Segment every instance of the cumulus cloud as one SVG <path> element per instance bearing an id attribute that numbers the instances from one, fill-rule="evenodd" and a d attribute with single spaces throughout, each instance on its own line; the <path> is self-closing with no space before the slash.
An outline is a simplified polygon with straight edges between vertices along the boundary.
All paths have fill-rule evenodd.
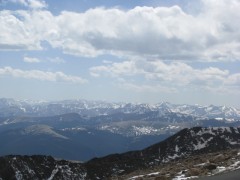
<path id="1" fill-rule="evenodd" d="M 29 63 L 37 63 L 42 62 L 37 58 L 31 57 L 27 57 L 25 56 L 23 60 L 24 62 Z"/>
<path id="2" fill-rule="evenodd" d="M 2 11 L 0 15 L 0 28 L 1 32 L 0 39 L 0 49 L 41 49 L 41 41 L 46 41 L 54 47 L 61 48 L 66 53 L 82 56 L 95 57 L 104 54 L 110 54 L 118 56 L 124 56 L 153 57 L 161 59 L 176 60 L 226 61 L 233 60 L 235 61 L 240 59 L 240 25 L 238 21 L 240 18 L 240 0 L 202 0 L 202 5 L 198 14 L 192 14 L 185 12 L 180 6 L 166 7 L 136 7 L 127 11 L 114 8 L 109 9 L 101 8 L 89 9 L 88 11 L 80 13 L 64 11 L 59 15 L 55 16 L 50 12 L 45 10 L 33 11 Z M 30 1 L 25 0 L 21 0 L 21 2 L 30 4 Z M 45 2 L 43 1 L 31 1 L 32 2 Z"/>
<path id="3" fill-rule="evenodd" d="M 67 75 L 62 72 L 48 72 L 37 70 L 27 70 L 15 69 L 11 67 L 3 67 L 5 68 L 0 68 L 0 77 L 3 76 L 9 76 L 17 78 L 34 79 L 44 81 L 61 82 L 80 83 L 80 84 L 85 83 L 88 81 L 78 76 Z"/>
<path id="4" fill-rule="evenodd" d="M 90 74 L 95 77 L 100 77 L 100 76 L 113 78 L 117 79 L 124 79 L 124 81 L 121 81 L 122 87 L 126 87 L 133 90 L 139 91 L 140 89 L 144 90 L 148 90 L 151 92 L 155 89 L 163 89 L 174 92 L 178 89 L 186 88 L 193 89 L 199 88 L 207 90 L 214 89 L 216 90 L 220 88 L 227 90 L 228 89 L 239 88 L 240 82 L 240 77 L 239 73 L 231 74 L 228 70 L 220 69 L 216 67 L 194 68 L 186 63 L 180 62 L 172 62 L 152 61 L 143 60 L 139 61 L 127 61 L 106 65 L 98 66 L 90 68 Z"/>
<path id="5" fill-rule="evenodd" d="M 140 61 L 126 61 L 118 63 L 113 63 L 110 65 L 106 65 L 98 66 L 90 68 L 90 73 L 94 76 L 99 76 L 104 75 L 112 77 L 125 76 L 130 76 L 143 75 L 147 80 L 170 81 L 182 84 L 189 84 L 195 80 L 212 81 L 220 80 L 224 79 L 224 77 L 228 76 L 229 72 L 227 70 L 223 70 L 213 67 L 202 69 L 195 69 L 185 63 L 177 62 L 165 63 L 161 61 L 150 61 L 142 60 Z"/>
<path id="6" fill-rule="evenodd" d="M 47 11 L 21 11 L 13 12 L 8 10 L 0 11 L 0 50 L 42 50 L 41 42 L 48 38 L 52 31 L 56 26 L 54 23 L 54 19 L 51 13 Z"/>

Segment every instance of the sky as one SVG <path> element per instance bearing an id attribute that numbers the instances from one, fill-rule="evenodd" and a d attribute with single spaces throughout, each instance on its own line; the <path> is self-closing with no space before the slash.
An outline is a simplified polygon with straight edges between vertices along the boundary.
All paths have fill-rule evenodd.
<path id="1" fill-rule="evenodd" d="M 120 102 L 156 103 L 164 101 L 180 104 L 225 105 L 239 108 L 240 92 L 240 0 L 105 0 L 0 0 L 0 98 L 7 98 L 41 100 L 53 100 L 76 99 L 101 100 Z"/>

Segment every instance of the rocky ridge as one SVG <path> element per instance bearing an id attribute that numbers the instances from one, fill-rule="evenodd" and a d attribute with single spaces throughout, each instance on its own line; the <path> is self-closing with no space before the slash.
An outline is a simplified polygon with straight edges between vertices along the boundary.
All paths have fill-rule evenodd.
<path id="1" fill-rule="evenodd" d="M 36 179 L 62 179 L 66 178 L 75 179 L 124 179 L 128 178 L 132 179 L 143 178 L 163 177 L 168 179 L 180 176 L 188 177 L 193 176 L 202 176 L 214 174 L 221 171 L 232 170 L 240 167 L 239 149 L 240 147 L 240 128 L 227 127 L 217 128 L 210 128 L 194 127 L 196 128 L 185 129 L 181 131 L 161 142 L 139 151 L 132 151 L 121 154 L 113 154 L 100 158 L 96 158 L 84 163 L 78 163 L 69 161 L 55 160 L 53 158 L 44 156 L 6 156 L 0 158 L 0 178 L 5 179 L 13 178 L 18 179 L 26 179 L 29 177 Z M 172 165 L 175 164 L 175 169 Z"/>
<path id="2" fill-rule="evenodd" d="M 12 99 L 2 98 L 0 101 L 0 117 L 17 116 L 51 116 L 69 113 L 77 113 L 83 116 L 91 117 L 95 116 L 116 114 L 118 113 L 131 114 L 142 114 L 150 112 L 158 112 L 159 117 L 163 116 L 169 113 L 174 113 L 190 115 L 196 117 L 207 118 L 211 118 L 226 119 L 229 121 L 236 120 L 236 119 L 240 120 L 240 110 L 233 107 L 211 105 L 207 106 L 198 105 L 198 104 L 193 105 L 181 104 L 172 104 L 167 102 L 163 102 L 155 104 L 137 103 L 125 103 L 117 102 L 119 103 L 114 103 L 103 101 L 76 100 L 52 101 L 53 102 L 41 101 L 17 100 Z"/>

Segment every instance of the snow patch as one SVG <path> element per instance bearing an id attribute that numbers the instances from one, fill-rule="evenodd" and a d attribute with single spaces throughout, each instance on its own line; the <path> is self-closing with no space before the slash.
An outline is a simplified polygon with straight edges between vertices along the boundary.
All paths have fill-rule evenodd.
<path id="1" fill-rule="evenodd" d="M 183 174 L 178 176 L 177 175 L 174 179 L 173 177 L 173 180 L 184 180 L 191 179 L 198 178 L 198 176 L 193 176 L 187 177 Z"/>
<path id="2" fill-rule="evenodd" d="M 18 170 L 15 171 L 15 176 L 17 180 L 23 180 L 23 177 L 20 171 Z"/>
<path id="3" fill-rule="evenodd" d="M 213 171 L 214 174 L 217 174 L 223 172 L 227 170 L 227 168 L 223 166 L 216 166 L 218 167 L 214 170 Z"/>
<path id="4" fill-rule="evenodd" d="M 59 171 L 57 165 L 56 165 L 54 170 L 52 171 L 51 175 L 48 179 L 48 180 L 52 180 L 58 171 Z"/>
<path id="5" fill-rule="evenodd" d="M 197 145 L 193 144 L 194 150 L 198 150 L 202 149 L 206 147 L 209 141 L 210 142 L 213 138 L 214 137 L 210 137 L 209 139 L 205 141 L 203 140 L 205 139 L 201 139 L 204 141 L 203 143 L 200 141 L 199 140 Z"/>
<path id="6" fill-rule="evenodd" d="M 155 172 L 147 174 L 143 175 L 140 175 L 134 176 L 128 179 L 129 180 L 133 180 L 146 177 L 155 176 L 160 174 L 160 172 Z"/>
<path id="7" fill-rule="evenodd" d="M 175 147 L 175 152 L 179 152 L 179 148 L 177 144 Z"/>

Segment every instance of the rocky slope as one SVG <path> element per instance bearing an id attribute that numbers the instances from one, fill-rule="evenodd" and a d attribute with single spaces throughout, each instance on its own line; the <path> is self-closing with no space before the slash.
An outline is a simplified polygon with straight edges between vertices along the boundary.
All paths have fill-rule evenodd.
<path id="1" fill-rule="evenodd" d="M 201 176 L 216 171 L 221 171 L 220 162 L 225 162 L 225 169 L 233 165 L 236 170 L 239 166 L 239 154 L 238 150 L 230 150 L 240 148 L 240 128 L 231 128 L 227 127 L 217 128 L 206 128 L 196 127 L 189 129 L 185 129 L 161 142 L 139 151 L 133 151 L 120 154 L 107 155 L 106 157 L 93 159 L 85 163 L 76 163 L 68 161 L 64 161 L 54 160 L 53 158 L 44 156 L 7 156 L 0 158 L 1 165 L 0 170 L 0 178 L 5 179 L 21 177 L 30 177 L 36 179 L 62 179 L 66 178 L 87 179 L 108 179 L 120 178 L 124 179 L 128 178 L 137 179 L 139 175 L 153 177 L 160 175 L 166 178 L 172 178 L 178 176 L 192 176 L 194 175 Z M 179 166 L 174 169 L 172 164 L 175 164 L 180 162 Z M 203 157 L 210 157 L 204 159 Z M 165 171 L 160 171 L 161 169 Z"/>
<path id="2" fill-rule="evenodd" d="M 213 152 L 217 152 L 217 151 L 240 147 L 240 128 L 231 128 L 227 127 L 221 128 L 206 128 L 196 127 L 194 128 L 181 130 L 181 131 L 161 142 L 140 151 L 134 151 L 121 154 L 110 155 L 103 158 L 98 159 L 94 159 L 86 163 L 87 169 L 91 169 L 92 178 L 94 179 L 98 177 L 105 178 L 109 175 L 114 175 L 118 176 L 127 173 L 140 169 L 144 169 L 157 166 L 163 163 L 167 163 L 177 159 L 194 155 Z"/>
<path id="3" fill-rule="evenodd" d="M 118 179 L 141 180 L 151 180 L 155 179 L 166 180 L 181 180 L 197 178 L 204 180 L 210 176 L 214 176 L 217 175 L 215 179 L 220 179 L 224 174 L 226 180 L 226 173 L 231 172 L 240 169 L 240 149 L 230 149 L 228 150 L 220 151 L 212 153 L 205 153 L 196 155 L 192 155 L 188 157 L 184 158 L 177 159 L 173 161 L 156 166 L 152 168 L 147 168 L 142 170 L 138 170 L 118 177 Z M 240 174 L 238 174 L 234 179 L 240 179 Z"/>
<path id="4" fill-rule="evenodd" d="M 61 160 L 56 160 L 53 158 L 49 156 L 40 156 L 34 155 L 36 156 L 9 156 L 1 157 L 0 160 L 0 179 L 6 180 L 11 179 L 23 180 L 28 179 L 46 179 L 50 180 L 55 179 L 71 179 L 75 180 L 84 179 L 86 178 L 86 170 L 82 164 L 81 163 L 77 163 Z"/>

